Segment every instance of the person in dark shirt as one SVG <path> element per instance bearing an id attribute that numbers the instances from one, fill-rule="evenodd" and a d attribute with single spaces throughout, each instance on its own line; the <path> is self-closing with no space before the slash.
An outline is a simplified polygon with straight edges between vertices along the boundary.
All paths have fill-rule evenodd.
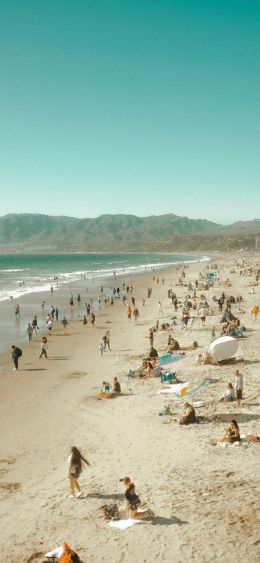
<path id="1" fill-rule="evenodd" d="M 139 497 L 136 492 L 134 484 L 129 477 L 125 477 L 119 480 L 123 482 L 126 488 L 125 491 L 125 497 L 127 501 L 127 505 L 128 513 L 129 518 L 146 519 L 150 519 L 154 517 L 153 511 L 148 508 L 144 509 L 140 509 L 141 501 Z"/>
<path id="2" fill-rule="evenodd" d="M 14 365 L 13 371 L 16 371 L 18 368 L 18 361 L 20 356 L 22 355 L 22 351 L 17 346 L 13 345 L 12 346 L 12 358 Z"/>
<path id="3" fill-rule="evenodd" d="M 114 377 L 113 392 L 116 393 L 121 393 L 121 386 L 117 378 L 118 377 Z"/>
<path id="4" fill-rule="evenodd" d="M 154 358 L 158 358 L 158 354 L 157 350 L 153 347 L 151 347 L 149 352 L 149 356 L 151 359 Z"/>

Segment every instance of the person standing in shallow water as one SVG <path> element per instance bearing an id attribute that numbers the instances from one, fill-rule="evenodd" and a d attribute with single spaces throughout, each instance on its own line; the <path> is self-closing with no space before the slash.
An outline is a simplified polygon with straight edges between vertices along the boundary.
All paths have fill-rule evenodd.
<path id="1" fill-rule="evenodd" d="M 33 329 L 30 323 L 28 323 L 28 326 L 26 332 L 28 337 L 28 341 L 30 342 L 32 341 Z"/>

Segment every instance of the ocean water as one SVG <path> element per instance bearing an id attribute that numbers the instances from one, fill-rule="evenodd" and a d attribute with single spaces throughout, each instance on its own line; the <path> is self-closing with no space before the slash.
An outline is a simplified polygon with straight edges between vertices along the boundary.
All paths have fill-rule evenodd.
<path id="1" fill-rule="evenodd" d="M 26 330 L 29 322 L 37 315 L 40 329 L 39 336 L 46 333 L 46 315 L 50 310 L 51 306 L 58 307 L 60 319 L 65 314 L 68 319 L 81 318 L 86 311 L 85 303 L 91 301 L 93 309 L 97 310 L 99 306 L 97 299 L 100 294 L 100 285 L 104 286 L 104 295 L 112 296 L 113 287 L 121 286 L 123 279 L 127 285 L 132 285 L 134 276 L 146 271 L 158 270 L 171 265 L 208 260 L 207 256 L 189 256 L 153 253 L 138 253 L 122 254 L 75 254 L 43 255 L 0 255 L 0 353 L 10 350 L 11 344 L 21 345 L 27 339 Z M 20 317 L 15 316 L 15 307 L 18 302 L 20 309 Z M 69 297 L 72 293 L 74 297 L 74 307 L 69 306 Z M 77 293 L 81 294 L 81 303 L 76 302 Z M 44 299 L 46 307 L 42 311 L 41 304 Z M 49 290 L 53 285 L 53 293 Z"/>
<path id="2" fill-rule="evenodd" d="M 0 255 L 0 302 L 10 299 L 17 299 L 26 294 L 49 291 L 52 284 L 60 286 L 67 284 L 72 290 L 74 284 L 80 280 L 101 280 L 105 278 L 113 278 L 117 275 L 128 275 L 161 268 L 172 264 L 207 260 L 205 256 L 200 257 L 155 253 L 124 253 L 120 254 L 86 254 L 28 255 Z"/>

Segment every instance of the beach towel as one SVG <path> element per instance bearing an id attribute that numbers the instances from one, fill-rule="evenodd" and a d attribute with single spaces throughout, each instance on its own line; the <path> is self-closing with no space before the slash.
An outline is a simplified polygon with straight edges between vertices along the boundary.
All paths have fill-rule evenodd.
<path id="1" fill-rule="evenodd" d="M 231 443 L 232 442 L 219 442 L 218 441 L 217 446 L 223 449 L 229 448 L 227 449 L 234 448 L 242 447 L 246 448 L 251 447 L 253 444 L 253 442 L 249 442 L 246 440 L 244 441 L 242 440 Z"/>
<path id="2" fill-rule="evenodd" d="M 125 519 L 123 520 L 111 521 L 109 522 L 109 526 L 113 528 L 117 528 L 121 530 L 124 530 L 136 524 L 142 523 L 142 520 L 129 519 Z"/>
<path id="3" fill-rule="evenodd" d="M 209 385 L 210 381 L 210 380 L 206 379 L 202 379 L 192 383 L 187 382 L 180 384 L 173 385 L 168 389 L 162 389 L 158 392 L 161 393 L 173 393 L 177 399 L 181 400 L 185 399 L 185 401 L 187 397 L 192 397 L 201 391 Z"/>
<path id="4" fill-rule="evenodd" d="M 192 397 L 197 394 L 203 390 L 209 385 L 210 381 L 210 380 L 206 379 L 202 379 L 192 383 L 190 383 L 178 392 L 176 394 L 176 398 L 181 399 L 179 400 L 185 399 L 185 401 L 187 397 Z"/>
<path id="5" fill-rule="evenodd" d="M 176 384 L 171 386 L 171 387 L 159 390 L 158 393 L 164 394 L 165 393 L 175 393 L 173 394 L 179 393 L 190 385 L 189 382 L 184 382 L 186 383 Z"/>
<path id="6" fill-rule="evenodd" d="M 178 354 L 169 353 L 159 357 L 157 361 L 157 364 L 160 366 L 175 362 L 183 358 L 183 356 L 179 354 Z"/>

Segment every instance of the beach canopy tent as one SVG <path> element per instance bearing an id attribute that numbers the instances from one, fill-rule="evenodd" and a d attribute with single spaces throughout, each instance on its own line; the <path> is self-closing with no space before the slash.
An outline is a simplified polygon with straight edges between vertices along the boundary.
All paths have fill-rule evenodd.
<path id="1" fill-rule="evenodd" d="M 215 278 L 216 276 L 215 272 L 210 272 L 206 275 L 210 278 Z"/>
<path id="2" fill-rule="evenodd" d="M 226 309 L 225 310 L 223 314 L 220 322 L 222 323 L 226 322 L 229 323 L 235 320 L 237 321 L 239 319 L 232 314 L 230 310 Z"/>
<path id="3" fill-rule="evenodd" d="M 235 356 L 239 346 L 239 342 L 234 338 L 230 336 L 222 336 L 213 341 L 210 346 L 208 352 L 215 361 L 219 362 L 230 359 Z"/>

